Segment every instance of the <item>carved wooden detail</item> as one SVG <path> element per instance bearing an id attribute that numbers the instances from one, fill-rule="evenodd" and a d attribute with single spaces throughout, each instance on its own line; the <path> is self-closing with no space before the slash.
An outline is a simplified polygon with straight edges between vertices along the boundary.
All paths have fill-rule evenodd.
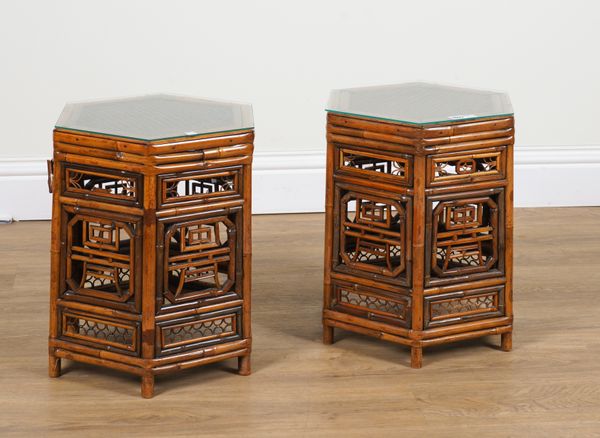
<path id="1" fill-rule="evenodd" d="M 453 121 L 428 124 L 411 124 L 329 112 L 327 127 L 327 146 L 323 342 L 327 344 L 334 342 L 334 329 L 343 329 L 387 340 L 411 347 L 411 367 L 421 368 L 423 347 L 494 334 L 502 336 L 502 349 L 510 350 L 512 331 L 512 275 L 513 117 L 488 118 L 469 121 Z"/>
<path id="2" fill-rule="evenodd" d="M 437 156 L 428 157 L 428 172 L 430 185 L 441 185 L 462 183 L 472 181 L 498 179 L 504 177 L 505 155 L 505 147 L 484 151 L 448 154 Z"/>
<path id="3" fill-rule="evenodd" d="M 78 213 L 71 207 L 64 207 L 67 218 L 65 241 L 65 287 L 62 292 L 68 297 L 80 297 L 97 302 L 100 300 L 108 306 L 111 301 L 115 307 L 120 303 L 128 308 L 136 308 L 139 304 L 139 297 L 134 297 L 139 289 L 139 278 L 134 273 L 139 270 L 138 261 L 141 256 L 141 240 L 138 236 L 139 230 L 139 221 L 129 221 L 119 220 L 118 216 Z"/>
<path id="4" fill-rule="evenodd" d="M 340 218 L 339 247 L 340 263 L 337 268 L 350 268 L 356 273 L 360 272 L 376 274 L 393 279 L 398 278 L 406 278 L 407 256 L 407 226 L 409 213 L 406 206 L 410 204 L 406 201 L 395 200 L 356 192 L 347 192 L 340 198 Z"/>
<path id="5" fill-rule="evenodd" d="M 463 291 L 427 297 L 427 304 L 425 310 L 425 320 L 427 326 L 454 324 L 469 320 L 493 317 L 502 315 L 504 308 L 504 290 L 503 286 L 497 286 L 488 288 Z"/>
<path id="6" fill-rule="evenodd" d="M 99 346 L 104 349 L 111 350 L 120 351 L 127 354 L 138 354 L 138 325 L 134 322 L 117 320 L 100 316 L 64 310 L 62 313 L 61 330 L 62 337 L 87 345 Z"/>
<path id="7" fill-rule="evenodd" d="M 339 169 L 346 172 L 367 178 L 372 176 L 390 180 L 393 183 L 406 185 L 410 184 L 412 177 L 412 161 L 409 155 L 395 155 L 376 153 L 339 146 Z"/>
<path id="8" fill-rule="evenodd" d="M 503 214 L 501 196 L 496 194 L 489 196 L 479 196 L 467 197 L 461 196 L 456 199 L 445 197 L 437 201 L 431 201 L 432 211 L 432 225 L 428 232 L 431 236 L 430 273 L 431 278 L 447 278 L 501 269 L 498 264 L 500 247 L 502 246 L 500 231 L 501 227 L 500 218 Z"/>
<path id="9" fill-rule="evenodd" d="M 241 335 L 241 308 L 236 308 L 224 310 L 181 319 L 171 320 L 159 324 L 160 329 L 157 333 L 157 353 L 164 355 L 177 353 L 202 346 L 207 346 L 230 341 L 240 339 Z"/>
<path id="10" fill-rule="evenodd" d="M 158 272 L 158 280 L 162 297 L 161 301 L 163 306 L 167 306 L 219 296 L 231 291 L 235 293 L 237 253 L 239 249 L 238 238 L 237 214 L 233 213 L 228 216 L 223 215 L 166 223 L 159 228 L 163 234 L 161 251 L 162 265 Z"/>
<path id="11" fill-rule="evenodd" d="M 141 377 L 142 397 L 152 398 L 155 376 L 228 359 L 237 359 L 240 375 L 250 375 L 251 335 L 251 170 L 254 132 L 250 130 L 147 141 L 69 131 L 61 128 L 54 131 L 54 160 L 48 163 L 53 204 L 50 290 L 49 371 L 50 377 L 59 377 L 62 358 L 119 370 Z"/>
<path id="12" fill-rule="evenodd" d="M 332 304 L 334 308 L 346 311 L 370 319 L 402 326 L 407 326 L 410 320 L 410 297 L 405 293 L 390 293 L 385 291 L 356 284 L 341 282 L 334 283 L 334 295 Z"/>
<path id="13" fill-rule="evenodd" d="M 160 199 L 161 205 L 195 202 L 213 198 L 220 198 L 230 196 L 239 196 L 240 191 L 239 170 L 229 170 L 227 171 L 216 171 L 208 173 L 204 172 L 195 172 L 187 174 L 175 175 L 170 175 L 161 177 L 160 190 Z"/>
<path id="14" fill-rule="evenodd" d="M 169 348 L 175 346 L 191 343 L 200 339 L 208 340 L 226 336 L 235 333 L 235 316 L 227 316 L 225 317 L 214 318 L 196 322 L 191 322 L 163 328 L 163 337 L 164 341 L 163 348 Z"/>
<path id="15" fill-rule="evenodd" d="M 138 205 L 141 198 L 141 181 L 138 175 L 126 172 L 116 172 L 113 170 L 72 165 L 65 168 L 65 194 L 71 196 L 113 201 L 114 202 L 134 203 Z"/>

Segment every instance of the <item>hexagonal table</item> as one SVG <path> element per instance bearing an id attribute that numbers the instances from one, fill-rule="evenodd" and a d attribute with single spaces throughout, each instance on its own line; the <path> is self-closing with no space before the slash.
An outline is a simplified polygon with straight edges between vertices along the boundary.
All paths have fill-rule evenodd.
<path id="1" fill-rule="evenodd" d="M 54 132 L 54 159 L 49 166 L 53 196 L 49 357 L 49 375 L 60 376 L 62 358 L 121 370 L 141 376 L 143 397 L 153 397 L 154 375 L 177 371 L 237 356 L 239 374 L 250 374 L 251 328 L 250 320 L 251 216 L 251 168 L 254 136 L 252 108 L 248 105 L 165 95 L 151 95 L 125 99 L 70 104 L 65 107 Z"/>
<path id="2" fill-rule="evenodd" d="M 411 347 L 411 366 L 421 368 L 424 347 L 489 335 L 500 334 L 502 350 L 509 351 L 512 345 L 512 320 L 513 151 L 514 129 L 513 112 L 507 94 L 422 83 L 337 90 L 332 92 L 328 107 L 325 266 L 323 321 L 325 343 L 333 342 L 334 328 L 353 331 Z"/>

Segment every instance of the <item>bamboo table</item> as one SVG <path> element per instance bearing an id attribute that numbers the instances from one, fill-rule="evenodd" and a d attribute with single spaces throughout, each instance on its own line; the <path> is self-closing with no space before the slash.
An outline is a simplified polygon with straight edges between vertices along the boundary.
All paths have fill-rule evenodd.
<path id="1" fill-rule="evenodd" d="M 325 273 L 324 280 L 323 341 L 333 343 L 334 327 L 364 334 L 411 347 L 411 366 L 421 368 L 424 347 L 489 335 L 501 334 L 501 348 L 508 352 L 512 346 L 513 135 L 513 116 L 510 102 L 506 94 L 419 83 L 332 91 L 328 108 Z"/>
<path id="2" fill-rule="evenodd" d="M 251 167 L 254 135 L 252 109 L 247 105 L 161 95 L 126 99 L 72 104 L 65 107 L 54 132 L 54 161 L 49 163 L 49 181 L 53 196 L 49 354 L 49 375 L 59 377 L 63 358 L 116 369 L 142 376 L 142 397 L 153 397 L 154 376 L 231 358 L 238 358 L 238 370 L 241 375 L 250 374 L 251 329 L 250 318 L 251 216 Z"/>

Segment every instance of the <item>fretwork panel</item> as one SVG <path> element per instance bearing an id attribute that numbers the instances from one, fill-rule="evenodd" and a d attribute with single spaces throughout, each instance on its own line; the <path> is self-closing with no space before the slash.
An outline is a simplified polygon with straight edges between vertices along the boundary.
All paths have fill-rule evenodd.
<path id="1" fill-rule="evenodd" d="M 484 150 L 476 152 L 468 152 L 447 154 L 436 156 L 432 156 L 428 158 L 428 184 L 432 186 L 469 183 L 468 182 L 500 179 L 505 177 L 505 163 L 506 147 L 500 147 L 490 150 Z"/>
<path id="2" fill-rule="evenodd" d="M 241 189 L 240 184 L 240 170 L 234 168 L 234 170 L 206 172 L 193 172 L 175 175 L 166 175 L 160 177 L 160 193 L 159 198 L 162 207 L 166 207 L 172 204 L 185 203 L 195 203 L 210 200 L 214 198 L 239 197 Z"/>
<path id="3" fill-rule="evenodd" d="M 501 316 L 504 314 L 504 285 L 491 287 L 454 292 L 426 297 L 424 309 L 425 314 L 424 319 L 426 327 L 434 327 L 440 325 L 454 324 L 472 320 Z"/>
<path id="4" fill-rule="evenodd" d="M 65 265 L 63 293 L 64 298 L 100 304 L 122 309 L 139 311 L 140 298 L 139 296 L 140 280 L 139 276 L 141 252 L 140 220 L 126 219 L 112 213 L 90 214 L 70 206 L 65 206 L 64 211 L 66 226 L 64 237 L 66 261 Z"/>
<path id="5" fill-rule="evenodd" d="M 351 148 L 343 146 L 339 146 L 338 168 L 342 172 L 365 178 L 379 178 L 395 184 L 406 185 L 410 185 L 412 178 L 412 158 L 408 155 L 397 155 L 368 152 L 363 150 Z"/>
<path id="6" fill-rule="evenodd" d="M 159 227 L 159 233 L 162 233 L 161 243 L 162 249 L 158 271 L 158 285 L 163 308 L 183 303 L 199 302 L 203 300 L 240 292 L 236 284 L 236 276 L 239 265 L 238 225 L 239 217 L 238 212 L 226 215 L 185 220 L 175 218 Z"/>
<path id="7" fill-rule="evenodd" d="M 64 188 L 64 195 L 83 198 L 95 199 L 106 202 L 111 202 L 140 205 L 142 197 L 142 181 L 139 175 L 131 173 L 99 168 L 91 168 L 86 166 L 76 165 L 73 164 L 65 167 Z"/>
<path id="8" fill-rule="evenodd" d="M 156 352 L 160 355 L 166 355 L 178 353 L 192 349 L 201 348 L 220 343 L 235 341 L 241 338 L 242 325 L 241 320 L 242 316 L 240 306 L 223 310 L 160 322 L 157 328 Z"/>
<path id="9" fill-rule="evenodd" d="M 339 259 L 334 269 L 343 272 L 347 272 L 356 275 L 381 279 L 406 285 L 408 281 L 407 269 L 408 259 L 407 255 L 410 250 L 410 233 L 406 230 L 410 228 L 411 206 L 408 196 L 398 200 L 350 191 L 340 191 L 339 207 L 340 231 L 336 238 L 335 245 L 339 250 Z"/>
<path id="10" fill-rule="evenodd" d="M 487 192 L 438 196 L 430 198 L 428 203 L 429 225 L 427 232 L 430 250 L 429 261 L 426 265 L 427 280 L 431 283 L 464 280 L 485 276 L 501 275 L 503 267 L 503 188 L 492 189 L 493 194 L 488 196 Z"/>

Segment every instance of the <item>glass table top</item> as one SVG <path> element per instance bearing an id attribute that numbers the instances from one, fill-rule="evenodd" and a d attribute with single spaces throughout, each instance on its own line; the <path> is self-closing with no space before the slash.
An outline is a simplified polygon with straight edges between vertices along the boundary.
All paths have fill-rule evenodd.
<path id="1" fill-rule="evenodd" d="M 483 118 L 512 115 L 513 111 L 509 96 L 505 93 L 425 83 L 416 82 L 412 83 L 332 90 L 327 108 L 327 112 L 349 115 L 420 125 Z"/>
<path id="2" fill-rule="evenodd" d="M 56 128 L 61 128 L 91 133 L 102 134 L 139 140 L 152 141 L 205 134 L 217 133 L 254 128 L 252 105 L 171 95 L 157 94 L 128 98 L 71 103 L 65 106 L 56 124 Z"/>

